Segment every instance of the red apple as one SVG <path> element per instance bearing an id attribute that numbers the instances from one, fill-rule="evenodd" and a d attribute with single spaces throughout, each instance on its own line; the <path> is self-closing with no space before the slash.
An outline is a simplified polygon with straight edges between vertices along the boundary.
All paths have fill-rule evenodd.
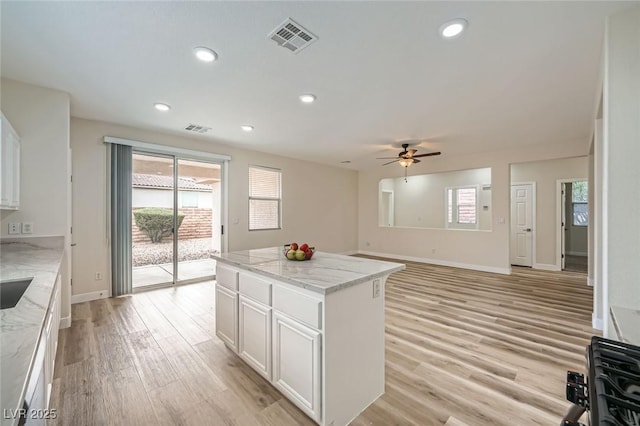
<path id="1" fill-rule="evenodd" d="M 300 250 L 305 251 L 305 252 L 309 249 L 309 245 L 306 243 L 305 243 L 300 246 Z"/>
<path id="2" fill-rule="evenodd" d="M 299 247 L 297 243 L 293 242 L 295 243 L 291 243 L 290 248 L 295 251 L 296 249 L 297 251 Z"/>
<path id="3" fill-rule="evenodd" d="M 308 260 L 312 257 L 313 253 L 313 252 L 311 249 L 307 249 L 305 252 L 305 259 Z"/>

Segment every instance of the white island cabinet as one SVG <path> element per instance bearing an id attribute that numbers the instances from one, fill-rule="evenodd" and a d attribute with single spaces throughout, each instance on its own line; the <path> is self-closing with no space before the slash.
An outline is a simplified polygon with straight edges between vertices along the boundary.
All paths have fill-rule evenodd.
<path id="1" fill-rule="evenodd" d="M 347 424 L 384 393 L 384 285 L 389 274 L 404 269 L 403 264 L 318 252 L 308 261 L 290 261 L 284 258 L 280 247 L 226 253 L 213 257 L 217 260 L 216 283 L 216 334 L 226 345 L 318 424 L 338 426 Z"/>

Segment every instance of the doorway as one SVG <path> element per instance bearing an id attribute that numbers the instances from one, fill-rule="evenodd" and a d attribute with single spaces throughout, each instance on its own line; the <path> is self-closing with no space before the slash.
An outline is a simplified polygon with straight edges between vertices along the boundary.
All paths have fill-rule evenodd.
<path id="1" fill-rule="evenodd" d="M 132 157 L 131 189 L 132 193 L 132 223 L 131 227 L 132 245 L 132 287 L 136 289 L 188 283 L 213 279 L 215 272 L 215 261 L 210 258 L 212 254 L 221 252 L 222 243 L 221 226 L 222 199 L 221 194 L 222 164 L 189 159 L 171 155 L 134 151 Z"/>
<path id="2" fill-rule="evenodd" d="M 534 228 L 535 220 L 535 183 L 520 183 L 511 185 L 511 197 L 510 262 L 512 265 L 519 266 L 532 267 L 534 263 L 535 251 L 535 232 Z"/>
<path id="3" fill-rule="evenodd" d="M 588 210 L 588 182 L 582 179 L 558 180 L 559 189 L 560 225 L 557 236 L 560 244 L 559 257 L 559 262 L 561 269 L 566 271 L 588 273 L 588 225 L 589 221 Z"/>

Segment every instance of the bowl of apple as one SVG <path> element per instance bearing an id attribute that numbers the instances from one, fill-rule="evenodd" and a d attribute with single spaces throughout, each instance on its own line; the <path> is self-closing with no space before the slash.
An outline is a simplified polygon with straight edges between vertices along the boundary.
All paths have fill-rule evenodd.
<path id="1" fill-rule="evenodd" d="M 293 243 L 284 245 L 283 255 L 289 260 L 294 260 L 301 261 L 310 260 L 315 252 L 315 247 L 311 247 L 306 243 L 299 245 L 296 243 Z"/>

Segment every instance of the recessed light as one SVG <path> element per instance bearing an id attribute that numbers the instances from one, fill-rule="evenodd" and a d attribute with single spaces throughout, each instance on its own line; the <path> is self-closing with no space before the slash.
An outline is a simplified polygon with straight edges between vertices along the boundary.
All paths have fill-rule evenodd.
<path id="1" fill-rule="evenodd" d="M 170 110 L 171 109 L 170 105 L 162 103 L 155 103 L 154 106 L 157 110 L 165 112 Z"/>
<path id="2" fill-rule="evenodd" d="M 205 62 L 212 62 L 216 60 L 217 59 L 217 55 L 213 50 L 206 47 L 200 46 L 201 47 L 196 47 L 194 48 L 194 52 L 197 58 L 202 61 Z"/>
<path id="3" fill-rule="evenodd" d="M 459 18 L 447 22 L 442 25 L 439 30 L 442 37 L 448 39 L 454 38 L 458 36 L 466 29 L 468 23 L 465 19 Z"/>
<path id="4" fill-rule="evenodd" d="M 246 132 L 250 132 L 254 130 L 254 127 L 250 125 L 241 125 L 241 129 Z"/>
<path id="5" fill-rule="evenodd" d="M 316 100 L 316 96 L 312 94 L 304 94 L 299 97 L 302 102 L 305 103 L 311 103 L 315 101 Z"/>

